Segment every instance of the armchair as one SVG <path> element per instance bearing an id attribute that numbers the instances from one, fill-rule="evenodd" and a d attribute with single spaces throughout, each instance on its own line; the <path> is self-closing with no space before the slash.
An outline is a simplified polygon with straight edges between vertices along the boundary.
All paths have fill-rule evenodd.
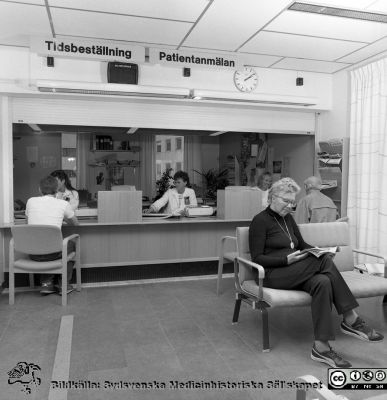
<path id="1" fill-rule="evenodd" d="M 76 286 L 77 291 L 81 290 L 80 250 L 80 238 L 78 234 L 71 235 L 63 239 L 62 233 L 60 228 L 56 226 L 42 225 L 21 225 L 11 227 L 12 237 L 9 246 L 9 304 L 14 305 L 15 287 L 15 273 L 22 273 L 57 274 L 61 274 L 62 278 L 62 304 L 64 307 L 67 303 L 67 265 L 68 261 L 74 261 L 75 263 L 77 285 Z M 47 254 L 53 253 L 62 251 L 62 256 L 59 260 L 38 262 L 30 259 L 28 255 Z M 69 241 L 75 241 L 76 248 L 75 252 L 67 253 L 67 246 Z"/>
<path id="2" fill-rule="evenodd" d="M 350 241 L 349 228 L 347 223 L 339 222 L 304 224 L 299 225 L 301 233 L 306 242 L 321 247 L 340 246 L 340 251 L 336 255 L 334 261 L 353 294 L 357 298 L 385 296 L 382 303 L 386 303 L 387 285 L 387 257 L 380 255 L 352 249 Z M 263 267 L 251 261 L 249 246 L 249 227 L 238 227 L 236 231 L 238 255 L 234 262 L 234 275 L 236 291 L 236 299 L 233 318 L 233 324 L 238 322 L 241 303 L 242 301 L 261 311 L 262 319 L 262 332 L 263 352 L 270 352 L 268 314 L 268 308 L 288 306 L 289 307 L 310 305 L 312 297 L 306 292 L 295 290 L 283 290 L 264 287 L 263 282 L 265 275 L 265 271 Z M 353 254 L 354 252 L 366 254 L 383 260 L 385 268 L 384 278 L 355 272 Z M 258 285 L 254 279 L 253 269 L 258 270 Z"/>

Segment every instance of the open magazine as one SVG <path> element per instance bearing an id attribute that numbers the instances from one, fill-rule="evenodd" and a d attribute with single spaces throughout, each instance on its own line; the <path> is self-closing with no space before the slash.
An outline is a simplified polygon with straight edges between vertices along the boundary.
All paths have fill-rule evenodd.
<path id="1" fill-rule="evenodd" d="M 314 247 L 302 250 L 298 253 L 301 254 L 308 253 L 313 255 L 318 258 L 325 254 L 330 254 L 334 255 L 335 253 L 340 251 L 339 247 L 337 246 L 333 246 L 335 247 L 325 247 L 327 248 Z"/>

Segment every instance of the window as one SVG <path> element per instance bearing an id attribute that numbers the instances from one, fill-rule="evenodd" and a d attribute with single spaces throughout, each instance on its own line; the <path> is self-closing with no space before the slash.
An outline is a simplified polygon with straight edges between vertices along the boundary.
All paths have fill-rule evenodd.
<path id="1" fill-rule="evenodd" d="M 156 179 L 160 179 L 162 174 L 162 168 L 161 163 L 156 163 Z"/>
<path id="2" fill-rule="evenodd" d="M 182 169 L 184 165 L 184 136 L 164 135 L 156 135 L 155 137 L 156 149 L 155 157 L 156 171 L 156 175 L 158 180 L 168 168 L 173 168 L 172 175 L 177 171 Z"/>

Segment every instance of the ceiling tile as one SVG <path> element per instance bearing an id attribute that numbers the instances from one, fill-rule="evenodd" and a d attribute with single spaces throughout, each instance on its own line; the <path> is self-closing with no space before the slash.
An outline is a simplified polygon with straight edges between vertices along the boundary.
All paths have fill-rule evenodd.
<path id="1" fill-rule="evenodd" d="M 25 4 L 27 3 L 35 5 L 41 5 L 45 6 L 45 1 L 43 0 L 12 0 L 8 2 L 22 3 Z"/>
<path id="2" fill-rule="evenodd" d="M 134 41 L 142 43 L 157 43 L 171 45 L 177 45 L 188 31 L 192 25 L 191 23 L 170 21 L 154 19 L 148 19 L 119 15 L 82 11 L 78 11 L 66 9 L 52 8 L 51 10 L 55 32 L 59 35 L 80 36 L 100 38 L 114 40 Z"/>
<path id="3" fill-rule="evenodd" d="M 342 62 L 355 63 L 360 62 L 369 58 L 375 55 L 385 52 L 387 53 L 387 37 L 386 37 L 357 51 L 347 55 L 337 60 L 338 61 Z"/>
<path id="4" fill-rule="evenodd" d="M 242 47 L 241 51 L 245 52 L 272 55 L 286 57 L 303 58 L 327 61 L 333 61 L 342 56 L 350 52 L 358 49 L 365 45 L 361 43 L 303 36 L 268 32 L 262 31 Z"/>
<path id="5" fill-rule="evenodd" d="M 339 70 L 351 65 L 352 64 L 337 63 L 333 62 L 321 61 L 310 60 L 290 58 L 285 58 L 280 61 L 271 67 L 273 68 L 298 70 L 299 71 L 307 71 L 323 73 L 333 73 Z"/>
<path id="6" fill-rule="evenodd" d="M 372 2 L 372 4 L 370 6 L 366 7 L 366 11 L 380 13 L 387 13 L 387 4 L 386 0 L 378 0 L 374 2 Z"/>
<path id="7" fill-rule="evenodd" d="M 125 14 L 143 16 L 164 19 L 171 19 L 185 21 L 195 21 L 208 4 L 210 0 L 129 0 L 116 0 L 112 1 L 100 0 L 49 0 L 50 6 L 65 7 L 93 11 L 100 11 L 104 12 Z"/>
<path id="8" fill-rule="evenodd" d="M 51 31 L 46 8 L 42 6 L 5 2 L 0 2 L 0 43 L 21 46 L 29 46 L 29 38 L 33 35 L 38 35 L 51 36 Z"/>
<path id="9" fill-rule="evenodd" d="M 265 27 L 265 30 L 290 33 L 313 36 L 332 38 L 369 43 L 379 39 L 387 35 L 387 24 L 374 22 L 357 20 L 344 18 L 293 11 L 286 11 Z"/>
<path id="10" fill-rule="evenodd" d="M 195 27 L 183 44 L 185 46 L 233 51 L 237 49 L 242 44 L 291 3 L 291 0 L 237 0 L 215 0 Z"/>

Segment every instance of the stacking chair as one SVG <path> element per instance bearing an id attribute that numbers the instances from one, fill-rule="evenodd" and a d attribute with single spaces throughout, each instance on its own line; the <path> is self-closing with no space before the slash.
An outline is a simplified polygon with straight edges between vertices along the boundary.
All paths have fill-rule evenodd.
<path id="1" fill-rule="evenodd" d="M 62 233 L 60 228 L 56 226 L 42 225 L 21 225 L 11 227 L 12 235 L 9 246 L 9 305 L 14 304 L 15 288 L 15 273 L 61 274 L 62 286 L 62 306 L 67 305 L 67 265 L 68 261 L 74 261 L 76 272 L 76 286 L 77 292 L 81 290 L 80 250 L 80 238 L 78 234 L 73 234 L 63 239 Z M 38 262 L 30 259 L 28 255 L 40 255 L 53 253 L 62 251 L 62 256 L 59 260 Z M 76 246 L 75 252 L 67 253 L 67 246 L 70 241 L 74 241 Z"/>
<path id="2" fill-rule="evenodd" d="M 234 262 L 234 261 L 238 255 L 237 251 L 229 252 L 225 252 L 225 245 L 226 241 L 234 241 L 236 246 L 236 237 L 229 236 L 225 236 L 221 238 L 220 249 L 220 254 L 218 264 L 218 268 L 217 289 L 217 295 L 219 295 L 221 290 L 221 283 L 223 271 L 223 267 L 225 262 Z"/>

